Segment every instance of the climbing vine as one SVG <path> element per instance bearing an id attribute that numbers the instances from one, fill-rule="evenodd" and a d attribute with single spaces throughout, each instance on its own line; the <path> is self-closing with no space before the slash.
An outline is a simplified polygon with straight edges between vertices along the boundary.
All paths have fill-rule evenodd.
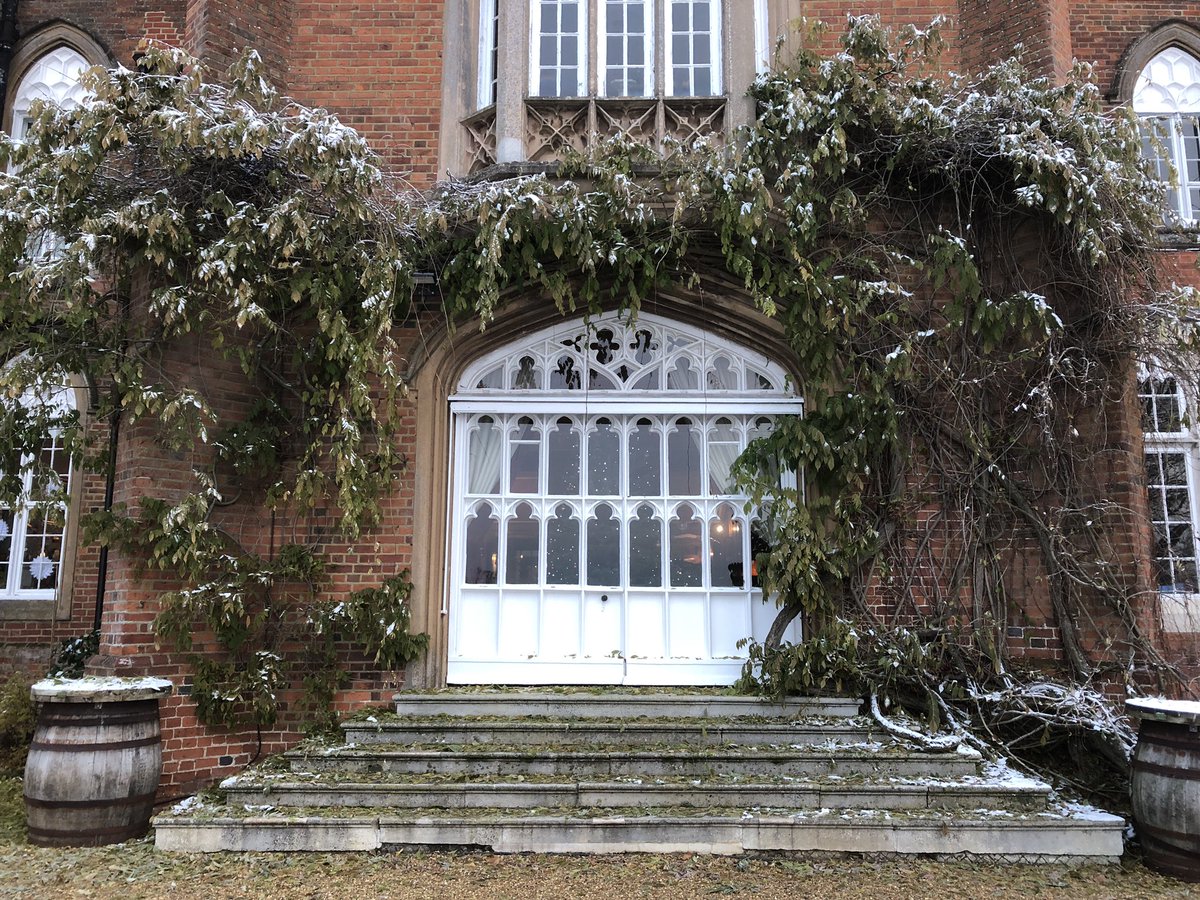
<path id="1" fill-rule="evenodd" d="M 422 636 L 409 635 L 403 577 L 340 604 L 325 592 L 323 560 L 302 543 L 251 553 L 220 524 L 224 504 L 251 504 L 295 514 L 332 502 L 350 538 L 372 524 L 401 464 L 391 415 L 404 384 L 393 329 L 411 315 L 412 273 L 435 270 L 448 319 L 492 324 L 515 294 L 543 296 L 562 313 L 619 309 L 631 316 L 668 285 L 703 292 L 731 280 L 786 337 L 807 408 L 744 453 L 735 470 L 773 539 L 758 568 L 782 611 L 746 675 L 771 690 L 851 684 L 953 717 L 946 699 L 1014 682 L 1003 635 L 1011 616 L 1005 562 L 1030 553 L 1047 592 L 1069 679 L 1171 676 L 1135 617 L 1130 575 L 1111 565 L 1106 535 L 1123 512 L 1092 475 L 1107 412 L 1120 406 L 1136 354 L 1171 360 L 1192 349 L 1175 301 L 1158 289 L 1151 259 L 1162 188 L 1142 166 L 1136 123 L 1106 108 L 1086 66 L 1057 86 L 1008 60 L 973 79 L 948 75 L 939 62 L 939 28 L 891 33 L 870 17 L 852 19 L 836 53 L 806 49 L 752 86 L 759 117 L 730 143 L 650 148 L 616 137 L 540 176 L 445 183 L 421 194 L 388 176 L 357 133 L 276 95 L 250 54 L 223 87 L 204 82 L 197 64 L 176 51 L 150 49 L 139 72 L 90 73 L 95 101 L 74 112 L 38 109 L 28 142 L 3 147 L 13 173 L 0 179 L 0 247 L 9 275 L 0 288 L 0 355 L 5 358 L 0 446 L 26 446 L 40 427 L 63 427 L 78 455 L 86 452 L 78 424 L 11 400 L 59 372 L 79 372 L 102 389 L 102 413 L 121 413 L 194 462 L 191 488 L 92 519 L 93 538 L 126 546 L 182 583 L 163 597 L 158 632 L 185 647 L 200 622 L 226 655 L 198 657 L 208 719 L 230 721 L 249 706 L 259 722 L 272 717 L 282 650 L 297 634 L 356 633 L 382 665 L 398 665 L 423 650 Z M 180 362 L 202 345 L 248 385 L 244 403 L 211 396 Z M 801 613 L 813 638 L 801 648 L 780 648 L 780 634 Z M 802 489 L 780 487 L 781 468 L 803 473 Z"/>

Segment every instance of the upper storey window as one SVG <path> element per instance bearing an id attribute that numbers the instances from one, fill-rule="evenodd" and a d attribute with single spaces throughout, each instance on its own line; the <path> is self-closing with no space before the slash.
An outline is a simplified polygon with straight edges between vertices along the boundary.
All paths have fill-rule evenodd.
<path id="1" fill-rule="evenodd" d="M 639 98 L 652 96 L 707 97 L 721 94 L 721 12 L 718 0 L 533 0 L 530 9 L 531 32 L 529 93 L 530 97 L 563 98 L 586 96 Z M 662 59 L 662 76 L 657 75 L 655 59 Z M 589 30 L 594 30 L 597 40 L 589 42 Z M 490 58 L 484 58 L 484 68 L 491 64 Z M 666 27 L 655 27 L 660 20 Z"/>
<path id="2" fill-rule="evenodd" d="M 586 93 L 586 63 L 581 52 L 586 46 L 586 10 L 580 9 L 586 5 L 580 0 L 535 0 L 532 11 L 535 38 L 531 47 L 531 75 L 530 94 L 536 96 L 559 97 L 575 97 Z"/>
<path id="3" fill-rule="evenodd" d="M 467 94 L 461 131 L 449 137 L 447 169 L 462 164 L 469 173 L 497 163 L 551 162 L 619 133 L 648 146 L 662 147 L 673 141 L 686 145 L 698 140 L 722 141 L 736 124 L 751 120 L 754 105 L 743 95 L 757 71 L 764 69 L 769 21 L 767 0 L 749 0 L 736 4 L 715 0 L 450 0 L 460 5 L 474 4 L 477 44 L 462 54 L 475 65 L 474 91 Z M 449 47 L 469 37 L 449 34 Z"/>
<path id="4" fill-rule="evenodd" d="M 1133 94 L 1133 108 L 1143 120 L 1143 153 L 1154 165 L 1159 175 L 1168 185 L 1168 218 L 1189 222 L 1200 218 L 1200 60 L 1179 47 L 1171 46 L 1156 54 L 1140 72 Z"/>

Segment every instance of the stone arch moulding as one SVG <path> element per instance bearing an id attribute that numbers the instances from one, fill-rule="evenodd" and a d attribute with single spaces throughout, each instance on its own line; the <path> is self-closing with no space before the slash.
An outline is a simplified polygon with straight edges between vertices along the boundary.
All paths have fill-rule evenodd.
<path id="1" fill-rule="evenodd" d="M 407 668 L 404 684 L 414 688 L 442 686 L 446 683 L 449 642 L 448 616 L 443 613 L 443 602 L 448 590 L 448 530 L 452 492 L 450 459 L 453 422 L 449 402 L 465 372 L 489 352 L 566 320 L 546 298 L 523 298 L 506 304 L 498 318 L 482 332 L 474 319 L 460 324 L 454 332 L 444 328 L 415 348 L 409 371 L 410 395 L 416 407 L 416 445 L 413 452 L 413 482 L 412 630 L 430 634 L 428 653 Z M 782 366 L 794 380 L 796 372 L 780 323 L 761 314 L 735 290 L 701 293 L 682 290 L 661 292 L 654 301 L 643 302 L 641 311 L 703 330 L 718 338 L 753 349 Z"/>
<path id="2" fill-rule="evenodd" d="M 1132 98 L 1139 76 L 1148 63 L 1159 53 L 1171 47 L 1177 47 L 1200 59 L 1200 28 L 1181 19 L 1173 19 L 1159 25 L 1130 44 L 1119 61 L 1109 95 L 1110 100 L 1117 103 L 1128 103 Z"/>
<path id="3" fill-rule="evenodd" d="M 32 66 L 48 53 L 60 47 L 67 47 L 78 53 L 92 65 L 110 66 L 113 62 L 111 54 L 95 39 L 79 28 L 61 21 L 49 24 L 26 36 L 19 42 L 12 59 L 5 88 L 5 103 L 2 122 L 4 133 L 12 134 L 12 86 L 18 85 Z"/>

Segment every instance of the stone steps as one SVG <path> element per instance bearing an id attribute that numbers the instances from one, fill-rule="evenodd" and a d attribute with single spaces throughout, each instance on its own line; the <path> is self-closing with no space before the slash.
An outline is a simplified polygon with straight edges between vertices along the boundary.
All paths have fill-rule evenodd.
<path id="1" fill-rule="evenodd" d="M 400 693 L 395 696 L 395 711 L 398 716 L 503 717 L 525 719 L 529 717 L 582 718 L 598 718 L 614 720 L 645 718 L 728 718 L 747 716 L 787 719 L 814 718 L 847 718 L 859 715 L 861 701 L 851 698 L 792 698 L 782 701 L 768 701 L 753 697 L 715 694 L 687 694 L 675 692 L 628 694 L 573 691 L 549 692 L 535 690 L 503 692 L 470 691 L 466 692 Z"/>
<path id="2" fill-rule="evenodd" d="M 739 745 L 744 746 L 770 745 L 787 746 L 839 743 L 863 743 L 888 737 L 861 720 L 832 721 L 825 723 L 746 724 L 735 719 L 712 720 L 702 723 L 673 721 L 669 725 L 659 721 L 544 721 L 514 722 L 493 720 L 451 722 L 434 720 L 397 721 L 361 720 L 347 722 L 341 726 L 347 743 L 362 747 L 379 744 L 467 745 L 490 744 L 513 746 L 609 745 L 631 747 L 685 743 L 695 746 Z"/>
<path id="3" fill-rule="evenodd" d="M 377 780 L 368 783 L 237 779 L 222 785 L 228 803 L 254 807 L 373 807 L 383 809 L 413 809 L 440 806 L 450 809 L 578 809 L 766 807 L 812 809 L 937 809 L 1038 811 L 1047 807 L 1048 790 L 1013 786 L 964 783 L 908 783 L 892 780 L 811 780 L 767 783 L 726 783 L 697 780 L 687 783 L 617 782 L 520 783 L 487 781 L 478 783 L 399 783 Z"/>
<path id="4" fill-rule="evenodd" d="M 283 754 L 294 771 L 376 774 L 504 775 L 669 776 L 707 777 L 725 775 L 806 777 L 815 775 L 918 777 L 951 777 L 977 774 L 978 756 L 955 753 L 920 753 L 891 747 L 884 749 L 854 749 L 847 747 L 835 750 L 753 748 L 691 750 L 675 748 L 629 751 L 609 749 L 590 751 L 526 748 L 516 749 L 424 749 L 408 750 L 348 748 L 316 755 L 302 751 Z"/>
<path id="5" fill-rule="evenodd" d="M 858 701 L 816 698 L 776 703 L 712 692 L 689 695 L 676 691 L 609 694 L 587 691 L 470 690 L 398 695 L 396 711 L 362 717 L 343 725 L 345 744 L 304 746 L 221 784 L 224 803 L 203 802 L 156 818 L 156 844 L 164 850 L 369 850 L 391 846 L 450 845 L 484 847 L 500 852 L 675 852 L 738 853 L 765 849 L 947 854 L 974 853 L 1018 859 L 1108 859 L 1121 854 L 1123 822 L 1092 810 L 1081 813 L 1056 804 L 1047 785 L 983 762 L 974 751 L 927 752 L 891 736 L 858 714 Z"/>
<path id="6" fill-rule="evenodd" d="M 739 815 L 579 817 L 511 814 L 487 817 L 446 815 L 370 816 L 321 815 L 183 818 L 160 815 L 155 821 L 156 846 L 161 850 L 188 852 L 243 851 L 369 851 L 387 847 L 440 846 L 481 847 L 497 852 L 609 853 L 625 852 L 737 854 L 752 851 L 807 851 L 939 855 L 968 853 L 1028 862 L 1113 862 L 1122 852 L 1122 820 L 1115 816 L 1078 818 L 1064 812 L 1005 817 L 938 814 L 897 816 L 875 811 L 821 811 L 791 815 L 743 813 Z"/>

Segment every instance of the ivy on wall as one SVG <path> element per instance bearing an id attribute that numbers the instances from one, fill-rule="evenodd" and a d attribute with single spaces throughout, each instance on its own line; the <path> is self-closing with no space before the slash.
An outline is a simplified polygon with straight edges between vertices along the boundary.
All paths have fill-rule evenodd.
<path id="1" fill-rule="evenodd" d="M 224 652 L 199 664 L 207 719 L 271 721 L 286 668 L 281 651 L 303 635 L 356 634 L 386 667 L 421 653 L 424 637 L 409 635 L 404 578 L 342 602 L 326 595 L 322 561 L 311 547 L 286 545 L 266 558 L 238 546 L 213 514 L 232 498 L 295 514 L 332 501 L 351 539 L 372 524 L 400 466 L 392 414 L 403 387 L 393 329 L 409 315 L 414 271 L 437 270 L 447 314 L 489 325 L 516 293 L 543 296 L 562 313 L 618 308 L 632 315 L 667 284 L 702 289 L 712 272 L 737 279 L 761 312 L 779 321 L 793 354 L 808 410 L 747 450 L 736 470 L 775 539 L 759 568 L 782 609 L 760 663 L 794 615 L 807 613 L 819 639 L 848 646 L 842 618 L 878 619 L 871 592 L 890 591 L 896 622 L 954 634 L 980 678 L 1004 672 L 1002 629 L 1008 618 L 1002 565 L 1017 533 L 1040 557 L 1072 677 L 1087 681 L 1097 670 L 1079 627 L 1098 605 L 1122 622 L 1124 644 L 1108 661 L 1169 669 L 1139 632 L 1126 575 L 1106 565 L 1113 502 L 1088 478 L 1101 411 L 1124 396 L 1133 354 L 1164 345 L 1187 349 L 1170 301 L 1155 302 L 1151 253 L 1162 187 L 1143 169 L 1135 122 L 1105 107 L 1086 67 L 1056 86 L 1008 60 L 972 80 L 946 75 L 938 65 L 938 28 L 890 33 L 869 17 L 853 19 L 835 54 L 807 50 L 753 84 L 759 119 L 728 146 L 668 146 L 663 154 L 616 138 L 542 176 L 443 184 L 419 194 L 387 174 L 356 132 L 276 95 L 251 53 L 221 86 L 203 81 L 198 64 L 179 52 L 151 48 L 140 71 L 91 72 L 94 101 L 71 113 L 39 108 L 27 140 L 0 151 L 0 250 L 8 276 L 0 287 L 0 357 L 14 361 L 1 373 L 0 447 L 29 446 L 39 429 L 63 426 L 80 454 L 78 427 L 13 402 L 27 387 L 71 371 L 108 386 L 127 420 L 153 423 L 159 440 L 198 459 L 193 490 L 92 519 L 92 537 L 124 546 L 182 583 L 163 597 L 158 632 L 185 647 L 200 622 Z M 251 385 L 250 401 L 231 412 L 172 369 L 172 347 L 200 342 Z M 847 680 L 843 659 L 823 674 L 813 647 L 802 651 L 811 680 Z M 780 466 L 804 472 L 804 495 L 778 487 Z M 935 567 L 937 588 L 914 589 L 920 567 Z M 925 553 L 936 534 L 946 552 Z"/>

